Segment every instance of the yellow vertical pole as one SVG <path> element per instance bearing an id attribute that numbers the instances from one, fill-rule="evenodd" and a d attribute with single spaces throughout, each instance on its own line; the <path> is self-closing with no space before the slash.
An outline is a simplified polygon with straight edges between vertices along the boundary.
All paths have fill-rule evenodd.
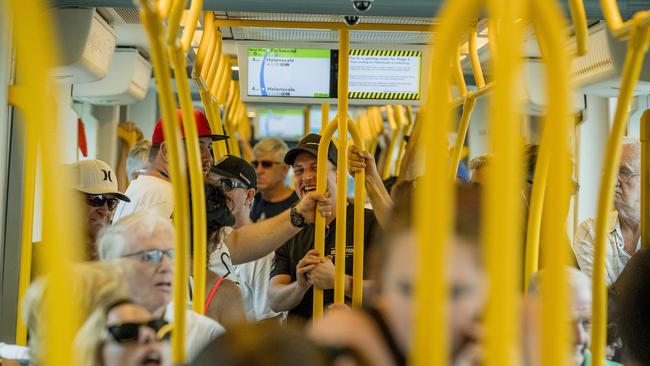
<path id="1" fill-rule="evenodd" d="M 208 49 L 212 43 L 211 38 L 214 32 L 214 28 L 212 25 L 213 17 L 211 12 L 206 12 L 204 16 L 204 23 L 202 36 L 199 45 L 193 67 L 192 76 L 200 85 L 199 78 L 206 79 L 202 75 L 203 70 L 206 69 L 206 62 L 211 55 L 208 55 Z"/>
<path id="2" fill-rule="evenodd" d="M 588 35 L 588 30 L 587 19 L 584 6 L 583 0 L 568 0 L 570 11 L 573 24 L 573 28 L 576 36 L 576 52 L 577 56 L 583 56 L 587 53 Z"/>
<path id="3" fill-rule="evenodd" d="M 140 0 L 142 21 L 151 45 L 151 55 L 154 68 L 154 74 L 159 91 L 159 100 L 162 111 L 163 130 L 170 153 L 170 175 L 174 193 L 174 224 L 176 231 L 175 245 L 176 251 L 173 296 L 174 302 L 174 327 L 172 341 L 172 363 L 182 365 L 185 361 L 185 345 L 186 323 L 185 314 L 186 310 L 185 303 L 187 295 L 187 258 L 184 254 L 189 242 L 188 204 L 187 199 L 188 195 L 187 176 L 184 159 L 179 159 L 182 155 L 178 121 L 175 111 L 174 97 L 172 93 L 168 60 L 165 56 L 163 45 L 163 25 L 155 10 L 150 7 L 150 3 L 145 0 Z"/>
<path id="4" fill-rule="evenodd" d="M 643 248 L 650 248 L 650 108 L 643 113 L 641 118 L 640 127 L 641 155 L 641 243 Z"/>
<path id="5" fill-rule="evenodd" d="M 202 10 L 203 0 L 192 0 L 190 7 L 189 14 L 185 26 L 183 30 L 181 41 L 181 46 L 184 53 L 188 52 L 191 45 L 192 40 L 196 30 L 196 25 Z"/>
<path id="6" fill-rule="evenodd" d="M 329 119 L 329 115 L 330 107 L 329 103 L 324 103 L 322 104 L 321 105 L 321 131 L 323 131 L 326 127 Z"/>
<path id="7" fill-rule="evenodd" d="M 543 30 L 544 35 L 540 38 L 543 60 L 547 69 L 548 105 L 545 130 L 553 132 L 552 136 L 542 143 L 549 144 L 550 159 L 553 163 L 553 170 L 549 172 L 544 212 L 546 213 L 542 232 L 545 242 L 545 246 L 543 262 L 547 272 L 542 279 L 541 337 L 542 341 L 541 365 L 568 365 L 570 358 L 569 345 L 571 337 L 568 326 L 570 297 L 567 284 L 566 267 L 568 254 L 566 227 L 570 196 L 571 166 L 569 154 L 569 144 L 570 130 L 574 126 L 569 114 L 570 83 L 569 73 L 571 62 L 565 50 L 567 40 L 563 31 L 567 26 L 561 11 L 554 2 L 542 2 L 530 0 L 530 14 L 533 15 L 536 29 Z"/>
<path id="8" fill-rule="evenodd" d="M 205 79 L 207 87 L 211 92 L 212 96 L 217 94 L 212 91 L 216 81 L 217 84 L 219 82 L 214 80 L 217 78 L 218 72 L 222 66 L 223 59 L 221 56 L 222 48 L 222 40 L 221 33 L 217 29 L 213 34 L 211 42 L 207 52 L 208 58 L 209 56 L 210 64 L 206 63 L 207 69 L 207 73 L 203 76 Z"/>
<path id="9" fill-rule="evenodd" d="M 485 249 L 486 266 L 490 281 L 490 290 L 486 308 L 485 326 L 486 366 L 504 365 L 516 365 L 519 358 L 519 317 L 520 249 L 521 245 L 520 234 L 522 206 L 521 195 L 521 161 L 520 126 L 521 106 L 517 98 L 517 88 L 520 82 L 523 35 L 522 25 L 516 21 L 524 16 L 524 1 L 509 1 L 487 0 L 489 13 L 500 22 L 502 29 L 496 49 L 498 57 L 494 58 L 493 66 L 496 83 L 490 106 L 491 149 L 493 156 L 487 176 L 487 182 L 484 197 L 482 231 Z"/>
<path id="10" fill-rule="evenodd" d="M 477 35 L 477 27 L 478 26 L 474 25 L 470 34 L 468 45 L 469 51 L 469 55 L 477 89 L 482 89 L 485 85 L 485 81 L 480 61 L 478 54 Z"/>
<path id="11" fill-rule="evenodd" d="M 410 125 L 410 121 L 407 117 L 405 113 L 405 108 L 401 105 L 396 105 L 395 108 L 395 112 L 398 126 L 399 126 L 398 150 L 398 154 L 394 166 L 394 170 L 393 175 L 398 176 L 399 174 L 400 166 L 403 158 L 406 146 L 406 140 L 405 138 L 408 132 Z"/>
<path id="12" fill-rule="evenodd" d="M 462 69 L 461 65 L 461 61 L 460 44 L 456 51 L 456 57 L 453 62 L 454 76 L 459 90 L 460 96 L 464 98 L 467 94 L 467 88 Z"/>
<path id="13" fill-rule="evenodd" d="M 310 119 L 311 115 L 311 105 L 310 105 L 308 106 L 307 106 L 304 112 L 304 135 L 306 135 L 310 133 L 311 127 L 311 123 Z"/>
<path id="14" fill-rule="evenodd" d="M 390 105 L 385 105 L 388 120 L 391 131 L 391 137 L 387 148 L 384 154 L 385 158 L 383 162 L 384 164 L 382 167 L 382 179 L 386 179 L 390 177 L 393 153 L 399 136 L 399 129 L 395 120 L 394 108 Z"/>
<path id="15" fill-rule="evenodd" d="M 595 230 L 595 249 L 593 267 L 593 323 L 591 344 L 592 360 L 592 365 L 599 366 L 603 364 L 605 357 L 607 310 L 607 289 L 605 281 L 605 262 L 607 234 L 607 217 L 612 209 L 613 193 L 622 148 L 621 144 L 629 114 L 629 107 L 633 91 L 640 74 L 645 54 L 650 42 L 650 26 L 638 26 L 638 17 L 634 16 L 633 21 L 633 26 L 628 44 L 628 49 L 623 69 L 621 87 L 614 119 L 607 146 L 605 161 L 605 168 L 601 182 Z"/>
<path id="16" fill-rule="evenodd" d="M 355 182 L 354 191 L 354 224 L 353 241 L 354 245 L 353 268 L 352 299 L 352 305 L 357 308 L 361 307 L 363 298 L 363 277 L 365 249 L 364 244 L 364 225 L 365 203 L 365 171 L 361 171 L 354 175 Z M 349 129 L 354 143 L 359 151 L 365 151 L 365 147 L 358 126 L 350 119 L 348 122 Z"/>
<path id="17" fill-rule="evenodd" d="M 452 214 L 453 186 L 447 177 L 448 165 L 447 133 L 449 129 L 448 118 L 450 111 L 448 84 L 439 80 L 449 80 L 451 76 L 450 64 L 454 61 L 457 54 L 458 40 L 471 21 L 467 15 L 476 16 L 482 1 L 454 1 L 446 2 L 440 13 L 440 21 L 436 26 L 436 41 L 430 68 L 430 77 L 428 81 L 428 96 L 420 114 L 421 123 L 416 124 L 409 146 L 416 145 L 422 150 L 425 164 L 425 173 L 416 187 L 415 214 L 415 224 L 418 234 L 418 249 L 417 278 L 415 284 L 416 313 L 414 322 L 415 328 L 413 352 L 410 356 L 411 364 L 418 366 L 441 366 L 449 364 L 448 359 L 447 302 L 448 286 L 446 279 L 448 245 Z M 411 157 L 412 153 L 407 148 L 407 158 Z M 428 123 L 436 120 L 442 123 Z M 415 135 L 417 140 L 413 141 Z"/>
<path id="18" fill-rule="evenodd" d="M 324 194 L 327 189 L 327 158 L 329 145 L 332 139 L 333 134 L 337 126 L 337 117 L 328 124 L 325 128 L 321 130 L 321 138 L 319 143 L 317 159 L 317 192 Z M 318 212 L 315 218 L 315 234 L 314 249 L 318 252 L 321 257 L 324 256 L 325 246 L 325 233 L 326 219 Z M 323 289 L 313 286 L 313 311 L 312 316 L 314 321 L 321 319 L 323 315 Z"/>
<path id="19" fill-rule="evenodd" d="M 451 165 L 450 163 L 449 175 L 450 179 L 455 180 L 456 175 L 461 158 L 462 151 L 467 133 L 472 112 L 475 105 L 476 99 L 470 96 L 464 99 L 463 109 L 454 147 L 452 152 Z"/>
<path id="20" fill-rule="evenodd" d="M 336 235 L 334 302 L 339 305 L 344 303 L 345 287 L 346 232 L 347 191 L 348 141 L 348 75 L 349 53 L 349 29 L 341 29 L 339 32 L 339 57 L 338 61 L 339 65 L 338 84 L 338 147 L 337 170 Z"/>
<path id="21" fill-rule="evenodd" d="M 72 365 L 71 345 L 80 322 L 77 302 L 68 296 L 68 285 L 71 280 L 70 268 L 72 261 L 80 259 L 79 253 L 82 243 L 79 231 L 69 230 L 80 218 L 74 215 L 78 213 L 75 209 L 62 211 L 60 207 L 68 207 L 75 199 L 65 187 L 71 185 L 66 176 L 61 176 L 60 165 L 59 140 L 52 137 L 59 136 L 58 112 L 50 73 L 56 62 L 57 57 L 50 19 L 47 15 L 47 4 L 41 0 L 28 1 L 10 0 L 7 7 L 14 20 L 12 24 L 15 43 L 20 87 L 24 100 L 28 100 L 31 106 L 23 111 L 28 131 L 32 128 L 33 134 L 27 133 L 34 143 L 38 141 L 40 149 L 40 158 L 44 184 L 43 189 L 43 239 L 41 244 L 45 250 L 38 259 L 38 263 L 44 266 L 41 272 L 48 275 L 48 290 L 45 295 L 46 310 L 42 327 L 45 331 L 42 351 L 44 355 L 42 365 Z M 21 234 L 31 239 L 31 231 Z M 34 48 L 35 40 L 43 43 Z"/>

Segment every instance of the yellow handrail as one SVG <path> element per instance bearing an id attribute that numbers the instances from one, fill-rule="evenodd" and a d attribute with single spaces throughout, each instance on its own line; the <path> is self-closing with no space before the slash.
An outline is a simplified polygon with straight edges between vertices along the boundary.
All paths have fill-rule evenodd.
<path id="1" fill-rule="evenodd" d="M 222 53 L 221 57 L 224 59 L 224 67 L 219 76 L 220 83 L 218 84 L 218 88 L 216 91 L 215 95 L 219 104 L 224 104 L 226 100 L 228 88 L 227 88 L 230 83 L 232 79 L 232 75 L 231 66 L 230 60 Z"/>
<path id="2" fill-rule="evenodd" d="M 185 315 L 186 309 L 185 305 L 187 294 L 187 257 L 186 252 L 189 243 L 188 200 L 187 174 L 184 162 L 180 157 L 181 153 L 180 145 L 179 124 L 175 111 L 174 98 L 171 86 L 168 60 L 163 50 L 163 26 L 161 20 L 155 10 L 151 8 L 147 0 L 140 0 L 141 12 L 141 18 L 151 46 L 151 54 L 155 77 L 159 91 L 158 95 L 163 117 L 162 119 L 165 142 L 169 149 L 169 160 L 170 174 L 174 195 L 174 224 L 176 231 L 176 251 L 173 298 L 176 305 L 174 309 L 174 324 L 172 342 L 172 362 L 176 364 L 183 364 L 186 358 L 185 349 L 186 322 Z"/>
<path id="3" fill-rule="evenodd" d="M 477 89 L 482 89 L 485 85 L 485 81 L 480 61 L 478 54 L 477 35 L 477 26 L 475 25 L 470 33 L 468 45 L 469 51 L 469 55 L 473 72 L 474 78 L 476 83 Z"/>
<path id="4" fill-rule="evenodd" d="M 192 0 L 185 26 L 182 33 L 181 40 L 182 49 L 184 53 L 188 53 L 196 29 L 196 25 L 203 7 L 203 0 Z"/>
<path id="5" fill-rule="evenodd" d="M 633 91 L 638 80 L 643 63 L 644 57 L 650 42 L 650 24 L 641 24 L 641 16 L 635 15 L 628 42 L 628 48 L 621 78 L 621 87 L 614 119 L 610 135 L 608 141 L 598 203 L 595 231 L 595 249 L 593 267 L 593 323 L 591 344 L 592 362 L 593 366 L 601 366 L 605 358 L 607 307 L 607 294 L 605 280 L 605 258 L 607 235 L 607 217 L 612 208 L 613 190 L 620 161 L 621 149 L 621 142 L 625 132 L 626 122 L 629 115 L 629 107 Z"/>
<path id="6" fill-rule="evenodd" d="M 211 37 L 213 36 L 214 30 L 212 23 L 213 18 L 207 11 L 204 16 L 204 22 L 203 31 L 197 52 L 196 53 L 196 58 L 193 66 L 192 77 L 199 82 L 199 78 L 203 78 L 205 81 L 205 76 L 203 75 L 203 71 L 205 68 L 207 73 L 207 68 L 205 67 L 206 61 L 206 57 L 208 53 L 208 49 L 211 43 Z"/>
<path id="7" fill-rule="evenodd" d="M 466 97 L 467 93 L 467 88 L 462 69 L 461 63 L 461 59 L 460 46 L 458 46 L 456 53 L 456 58 L 452 63 L 454 71 L 454 76 L 457 86 L 459 90 L 460 96 L 462 98 Z"/>
<path id="8" fill-rule="evenodd" d="M 399 131 L 400 133 L 398 145 L 398 154 L 395 162 L 393 175 L 398 176 L 405 151 L 407 143 L 406 138 L 409 129 L 411 125 L 411 120 L 406 117 L 404 106 L 398 104 L 395 108 L 395 113 L 397 118 L 398 124 L 400 127 Z"/>
<path id="9" fill-rule="evenodd" d="M 23 185 L 23 206 L 21 230 L 21 244 L 20 265 L 18 295 L 18 314 L 22 313 L 24 296 L 31 282 L 32 260 L 32 248 L 33 244 L 32 240 L 36 178 L 37 152 L 37 134 L 32 125 L 25 124 L 25 137 L 24 141 L 25 151 Z M 8 99 L 9 105 L 24 110 L 30 107 L 28 98 L 23 87 L 14 85 L 9 87 L 8 94 Z M 27 346 L 27 329 L 22 316 L 17 316 L 16 323 L 16 345 Z"/>
<path id="10" fill-rule="evenodd" d="M 216 82 L 215 79 L 217 79 L 218 72 L 222 66 L 224 60 L 222 57 L 222 39 L 220 31 L 215 31 L 212 37 L 211 44 L 212 47 L 208 48 L 208 52 L 207 54 L 210 61 L 208 70 L 205 79 L 207 87 L 210 91 L 213 96 L 217 93 L 213 93 L 213 89 Z"/>
<path id="11" fill-rule="evenodd" d="M 462 151 L 466 137 L 472 112 L 475 105 L 476 99 L 472 97 L 467 97 L 465 100 L 456 138 L 455 144 L 452 152 L 451 161 L 448 177 L 452 180 L 455 180 L 460 162 Z"/>
<path id="12" fill-rule="evenodd" d="M 345 287 L 346 229 L 347 218 L 346 215 L 347 198 L 348 137 L 348 88 L 349 54 L 349 42 L 350 38 L 348 29 L 339 29 L 338 84 L 338 146 L 337 169 L 337 193 L 336 218 L 337 222 L 336 229 L 336 244 L 334 294 L 334 304 L 344 304 Z"/>
<path id="13" fill-rule="evenodd" d="M 327 121 L 329 120 L 329 115 L 330 107 L 329 103 L 325 103 L 321 104 L 321 129 L 319 130 L 323 131 L 326 127 L 327 125 Z"/>
<path id="14" fill-rule="evenodd" d="M 160 18 L 161 19 L 163 20 L 167 18 L 171 10 L 172 5 L 174 0 L 160 0 L 158 4 L 157 10 Z"/>
<path id="15" fill-rule="evenodd" d="M 566 268 L 569 248 L 567 244 L 566 227 L 570 196 L 571 166 L 569 154 L 569 142 L 570 130 L 574 126 L 569 113 L 570 81 L 569 72 L 571 63 L 565 49 L 567 39 L 563 31 L 568 26 L 555 2 L 542 2 L 530 0 L 530 9 L 536 29 L 543 30 L 544 36 L 540 38 L 543 60 L 547 68 L 546 79 L 548 98 L 547 123 L 553 123 L 546 126 L 554 133 L 548 140 L 541 142 L 550 144 L 551 158 L 554 168 L 549 174 L 544 212 L 549 216 L 543 228 L 543 237 L 549 241 L 545 245 L 543 262 L 547 272 L 542 278 L 542 305 L 541 312 L 542 336 L 541 365 L 567 365 L 569 360 L 569 339 L 570 334 L 568 325 L 570 297 L 567 283 Z M 593 355 L 592 364 L 598 359 Z"/>
<path id="16" fill-rule="evenodd" d="M 391 173 L 391 169 L 393 154 L 395 147 L 400 136 L 398 124 L 395 120 L 395 112 L 392 105 L 386 105 L 385 108 L 387 117 L 391 131 L 391 136 L 389 141 L 388 146 L 383 154 L 382 179 L 386 179 L 390 177 Z"/>
<path id="17" fill-rule="evenodd" d="M 308 106 L 307 106 L 304 112 L 304 135 L 306 135 L 310 133 L 311 127 L 311 119 L 310 121 L 311 113 L 311 105 L 310 105 Z"/>
<path id="18" fill-rule="evenodd" d="M 641 159 L 641 243 L 643 248 L 650 248 L 650 171 L 649 167 L 650 161 L 650 108 L 643 113 L 640 122 Z"/>
<path id="19" fill-rule="evenodd" d="M 623 22 L 616 0 L 600 0 L 600 2 L 604 16 L 610 30 L 615 37 L 619 39 L 624 39 L 630 36 L 635 25 L 638 27 L 650 25 L 650 10 L 642 11 L 636 13 L 633 18 Z"/>
<path id="20" fill-rule="evenodd" d="M 43 187 L 43 240 L 41 244 L 45 250 L 39 255 L 38 263 L 44 267 L 42 272 L 49 276 L 45 302 L 47 309 L 42 326 L 45 332 L 42 347 L 44 365 L 72 365 L 71 345 L 80 322 L 77 302 L 68 296 L 68 285 L 71 279 L 70 266 L 72 261 L 80 258 L 79 253 L 82 241 L 79 233 L 68 229 L 81 219 L 72 216 L 78 212 L 74 209 L 61 211 L 61 207 L 68 207 L 75 199 L 69 189 L 64 189 L 70 182 L 65 175 L 61 176 L 60 167 L 59 140 L 51 137 L 60 135 L 56 102 L 50 73 L 55 64 L 56 56 L 55 40 L 52 31 L 53 27 L 47 14 L 47 4 L 41 0 L 28 1 L 10 0 L 7 7 L 12 16 L 13 33 L 16 48 L 18 80 L 25 100 L 29 100 L 31 106 L 23 110 L 28 132 L 27 137 L 33 140 L 27 142 L 33 152 L 35 141 L 39 143 L 41 167 L 44 182 Z M 31 231 L 21 233 L 31 239 Z M 38 47 L 33 47 L 36 41 L 40 43 Z"/>
<path id="21" fill-rule="evenodd" d="M 588 37 L 587 20 L 583 0 L 569 0 L 568 2 L 573 23 L 575 35 L 576 35 L 576 52 L 577 56 L 583 56 L 587 53 L 588 41 Z"/>

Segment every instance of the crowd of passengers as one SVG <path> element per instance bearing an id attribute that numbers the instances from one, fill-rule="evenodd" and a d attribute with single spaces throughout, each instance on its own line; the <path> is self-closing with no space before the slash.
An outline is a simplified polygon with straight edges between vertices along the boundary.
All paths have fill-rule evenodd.
<path id="1" fill-rule="evenodd" d="M 279 138 L 264 138 L 252 148 L 252 162 L 230 155 L 214 162 L 211 144 L 228 137 L 213 134 L 202 111 L 195 110 L 205 188 L 207 255 L 207 274 L 205 284 L 190 279 L 186 307 L 185 346 L 190 365 L 405 365 L 412 351 L 415 307 L 414 296 L 418 243 L 412 220 L 412 197 L 417 179 L 401 180 L 391 187 L 383 184 L 373 155 L 350 148 L 349 174 L 365 171 L 369 204 L 363 220 L 366 258 L 363 284 L 364 304 L 359 309 L 333 303 L 337 193 L 336 178 L 337 148 L 331 143 L 327 153 L 326 194 L 316 192 L 317 153 L 321 136 L 309 133 L 292 150 Z M 75 188 L 86 209 L 86 239 L 83 249 L 88 261 L 74 265 L 68 295 L 84 324 L 77 331 L 72 355 L 77 366 L 171 365 L 170 339 L 174 312 L 172 298 L 175 241 L 173 191 L 169 176 L 169 152 L 159 119 L 150 141 L 139 142 L 125 157 L 127 187 L 123 194 L 118 188 L 118 178 L 108 164 L 99 160 L 83 160 L 71 166 Z M 607 237 L 606 277 L 609 286 L 607 365 L 650 365 L 650 251 L 640 249 L 640 142 L 625 140 Z M 471 178 L 458 176 L 454 225 L 445 262 L 449 288 L 447 329 L 450 365 L 482 365 L 485 330 L 481 328 L 490 285 L 482 254 L 480 230 L 482 180 L 490 164 L 490 155 L 470 161 Z M 572 242 L 567 238 L 566 245 L 574 250 L 576 267 L 566 267 L 570 303 L 571 345 L 571 366 L 591 365 L 591 281 L 594 252 L 594 219 L 588 219 L 580 225 Z M 29 332 L 29 348 L 0 344 L 0 365 L 42 365 L 45 361 L 45 316 L 53 316 L 46 306 L 47 278 L 34 280 L 23 302 L 25 319 Z M 540 284 L 544 269 L 533 276 L 522 306 L 520 365 L 540 365 Z M 354 203 L 346 203 L 345 302 L 352 294 Z M 537 154 L 536 146 L 525 147 L 527 165 L 522 207 L 528 207 Z M 315 216 L 319 213 L 326 218 L 325 251 L 321 254 L 314 249 Z M 324 289 L 325 316 L 312 323 L 313 288 Z M 190 309 L 195 288 L 205 289 L 204 316 Z M 291 167 L 294 190 L 285 184 Z"/>

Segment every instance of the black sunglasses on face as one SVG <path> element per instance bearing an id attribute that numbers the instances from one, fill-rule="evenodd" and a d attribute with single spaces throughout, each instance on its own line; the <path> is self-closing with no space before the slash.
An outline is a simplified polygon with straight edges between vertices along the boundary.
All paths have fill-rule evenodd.
<path id="1" fill-rule="evenodd" d="M 107 197 L 104 195 L 100 195 L 86 194 L 86 201 L 90 206 L 97 207 L 101 207 L 106 204 L 109 211 L 113 211 L 116 207 L 118 203 L 118 199 L 113 197 Z"/>
<path id="2" fill-rule="evenodd" d="M 239 188 L 246 189 L 248 188 L 245 184 L 238 182 L 232 180 L 227 178 L 222 178 L 217 181 L 217 182 L 219 186 L 224 192 L 228 192 L 232 190 L 232 189 Z"/>
<path id="3" fill-rule="evenodd" d="M 257 169 L 260 164 L 264 169 L 268 169 L 270 168 L 274 165 L 277 164 L 281 164 L 280 162 L 267 160 L 263 160 L 259 161 L 255 160 L 250 163 Z"/>
<path id="4" fill-rule="evenodd" d="M 123 258 L 134 257 L 140 257 L 139 259 L 143 262 L 155 263 L 158 264 L 162 262 L 164 255 L 167 255 L 170 261 L 174 261 L 174 249 L 163 250 L 157 249 L 150 249 L 128 254 L 122 256 Z"/>
<path id="5" fill-rule="evenodd" d="M 107 329 L 113 340 L 117 343 L 123 344 L 127 343 L 136 342 L 140 339 L 140 332 L 143 327 L 147 327 L 153 330 L 156 335 L 157 340 L 168 340 L 172 332 L 167 331 L 161 332 L 168 324 L 167 320 L 157 319 L 144 323 L 127 323 L 116 325 L 108 326 Z"/>

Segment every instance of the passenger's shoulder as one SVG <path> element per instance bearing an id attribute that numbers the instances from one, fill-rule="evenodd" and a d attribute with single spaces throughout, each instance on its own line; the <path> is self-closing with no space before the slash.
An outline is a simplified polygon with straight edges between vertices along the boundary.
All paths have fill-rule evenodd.
<path id="1" fill-rule="evenodd" d="M 188 328 L 195 332 L 200 333 L 207 334 L 205 335 L 215 336 L 225 332 L 225 328 L 221 324 L 214 320 L 206 316 L 200 314 L 192 310 L 188 309 L 187 312 L 187 322 Z"/>

